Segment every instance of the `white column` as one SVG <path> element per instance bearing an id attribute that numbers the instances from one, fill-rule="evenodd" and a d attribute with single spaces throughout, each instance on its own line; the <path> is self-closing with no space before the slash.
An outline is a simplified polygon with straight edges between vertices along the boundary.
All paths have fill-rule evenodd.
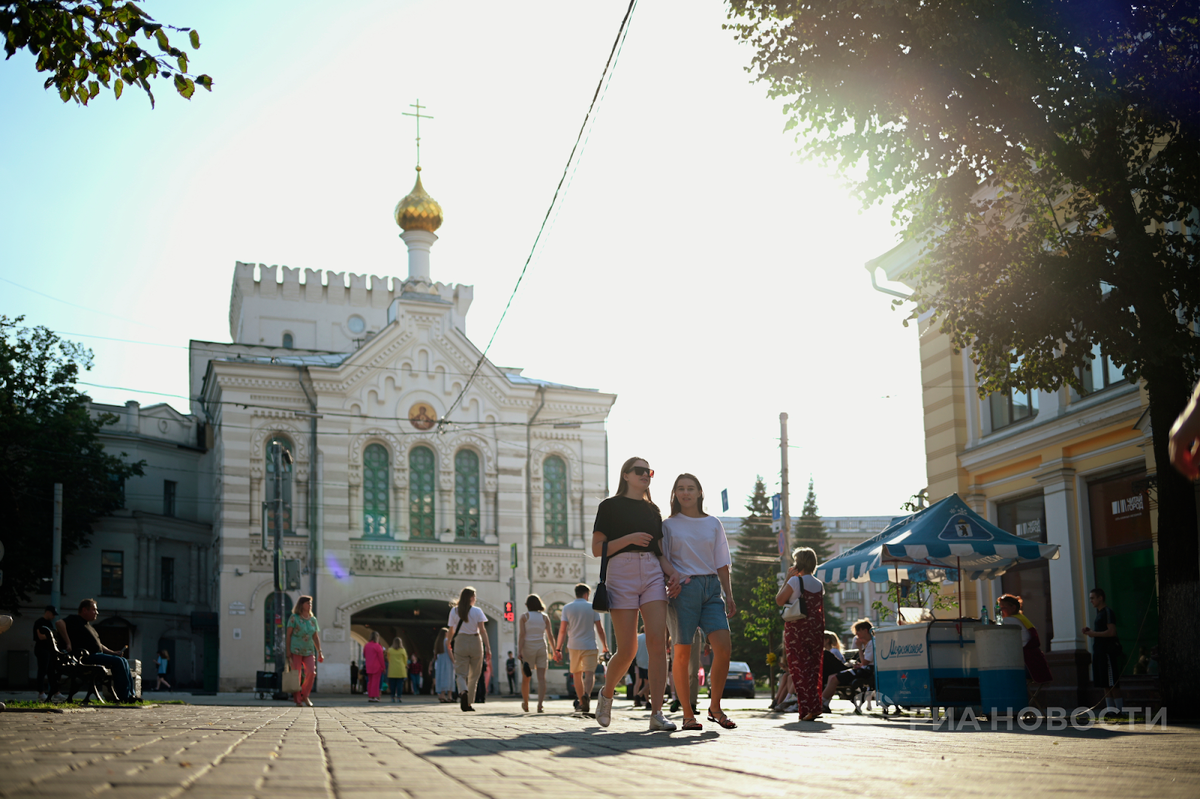
<path id="1" fill-rule="evenodd" d="M 145 580 L 144 575 L 145 561 L 144 548 L 145 540 L 143 535 L 138 534 L 135 539 L 135 560 L 133 565 L 134 581 L 134 597 L 139 600 L 145 596 Z"/>
<path id="2" fill-rule="evenodd" d="M 1081 555 L 1073 542 L 1077 519 L 1075 495 L 1075 471 L 1068 468 L 1054 468 L 1036 476 L 1043 489 L 1047 524 L 1047 543 L 1059 544 L 1059 558 L 1048 562 L 1049 568 L 1054 635 L 1051 644 L 1051 652 L 1072 651 L 1086 647 L 1077 621 L 1082 616 L 1081 599 L 1084 591 L 1079 583 L 1076 566 Z"/>
<path id="3" fill-rule="evenodd" d="M 188 548 L 188 581 L 187 602 L 192 605 L 197 604 L 199 575 L 198 562 L 198 546 L 192 543 Z"/>
<path id="4" fill-rule="evenodd" d="M 156 541 L 154 537 L 150 536 L 147 541 L 147 590 L 146 597 L 153 599 L 159 599 L 157 580 L 158 571 L 156 567 Z"/>
<path id="5" fill-rule="evenodd" d="M 408 248 L 409 271 L 409 279 L 421 280 L 427 283 L 430 282 L 430 247 L 439 239 L 433 232 L 415 229 L 405 231 L 401 236 Z"/>

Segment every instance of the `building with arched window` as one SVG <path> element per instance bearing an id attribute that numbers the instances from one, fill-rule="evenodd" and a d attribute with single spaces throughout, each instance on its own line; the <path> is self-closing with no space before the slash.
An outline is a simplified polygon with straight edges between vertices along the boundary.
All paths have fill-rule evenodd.
<path id="1" fill-rule="evenodd" d="M 262 638 L 270 628 L 274 531 L 279 527 L 283 553 L 298 581 L 287 594 L 313 594 L 326 654 L 321 690 L 348 690 L 349 664 L 371 631 L 403 637 L 410 651 L 427 661 L 450 600 L 467 584 L 475 586 L 497 653 L 513 648 L 513 625 L 502 620 L 511 576 L 518 596 L 537 591 L 548 604 L 572 601 L 574 583 L 597 580 L 599 564 L 587 548 L 596 507 L 608 492 L 605 423 L 615 395 L 524 376 L 521 369 L 497 367 L 485 358 L 472 378 L 481 351 L 465 333 L 474 287 L 433 281 L 429 257 L 441 223 L 441 209 L 418 182 L 394 213 L 409 253 L 407 278 L 236 263 L 229 310 L 230 341 L 191 343 L 191 412 L 210 432 L 200 466 L 212 487 L 211 511 L 221 690 L 248 689 L 266 664 Z M 517 569 L 511 567 L 512 545 L 517 547 Z"/>

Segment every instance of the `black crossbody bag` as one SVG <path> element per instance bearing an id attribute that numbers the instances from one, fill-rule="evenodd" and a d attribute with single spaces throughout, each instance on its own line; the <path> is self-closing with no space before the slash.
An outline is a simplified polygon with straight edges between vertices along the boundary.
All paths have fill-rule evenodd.
<path id="1" fill-rule="evenodd" d="M 602 545 L 601 567 L 599 581 L 593 594 L 592 607 L 595 611 L 601 612 L 605 612 L 609 611 L 609 601 L 608 594 L 605 582 L 606 578 L 608 559 L 607 550 L 609 541 L 605 540 Z"/>

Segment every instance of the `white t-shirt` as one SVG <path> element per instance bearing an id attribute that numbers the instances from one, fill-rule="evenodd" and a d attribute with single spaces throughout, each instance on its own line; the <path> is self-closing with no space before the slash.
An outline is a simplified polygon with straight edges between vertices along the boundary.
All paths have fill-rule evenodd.
<path id="1" fill-rule="evenodd" d="M 590 602 L 586 599 L 578 598 L 572 602 L 565 605 L 562 610 L 562 620 L 568 624 L 567 649 L 581 650 L 585 651 L 598 649 L 595 627 L 595 622 L 602 620 L 600 614 L 594 610 Z"/>
<path id="2" fill-rule="evenodd" d="M 870 639 L 866 644 L 860 647 L 858 657 L 858 662 L 863 665 L 867 665 L 874 666 L 875 652 L 875 646 L 874 639 Z"/>
<path id="3" fill-rule="evenodd" d="M 1022 646 L 1028 645 L 1031 635 L 1029 631 L 1016 616 L 1010 616 L 1003 618 L 1002 624 L 1014 625 L 1020 628 L 1022 632 Z"/>
<path id="4" fill-rule="evenodd" d="M 485 632 L 483 626 L 488 620 L 484 612 L 476 606 L 472 606 L 467 617 L 458 633 L 467 635 Z M 447 623 L 452 639 L 460 620 L 457 607 L 451 608 Z"/>
<path id="5" fill-rule="evenodd" d="M 682 575 L 693 576 L 716 574 L 721 567 L 731 567 L 731 558 L 726 535 L 720 520 L 713 516 L 693 518 L 679 513 L 663 520 L 663 551 L 671 565 Z"/>
<path id="6" fill-rule="evenodd" d="M 812 575 L 803 575 L 804 585 L 804 590 L 813 593 L 823 593 L 823 583 Z M 792 591 L 793 600 L 800 589 L 800 576 L 794 576 L 788 579 L 788 584 Z"/>

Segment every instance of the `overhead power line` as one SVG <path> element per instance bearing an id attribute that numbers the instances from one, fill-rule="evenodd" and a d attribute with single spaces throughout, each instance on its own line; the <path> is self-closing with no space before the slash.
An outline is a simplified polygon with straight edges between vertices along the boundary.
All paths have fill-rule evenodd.
<path id="1" fill-rule="evenodd" d="M 454 401 L 447 409 L 438 423 L 439 429 L 447 422 L 449 416 L 462 400 L 479 372 L 510 308 L 557 203 L 562 189 L 589 124 L 610 73 L 610 68 L 614 68 L 630 22 L 637 0 L 630 0 L 592 99 L 551 200 L 529 253 L 502 313 L 490 337 L 466 383 Z"/>

